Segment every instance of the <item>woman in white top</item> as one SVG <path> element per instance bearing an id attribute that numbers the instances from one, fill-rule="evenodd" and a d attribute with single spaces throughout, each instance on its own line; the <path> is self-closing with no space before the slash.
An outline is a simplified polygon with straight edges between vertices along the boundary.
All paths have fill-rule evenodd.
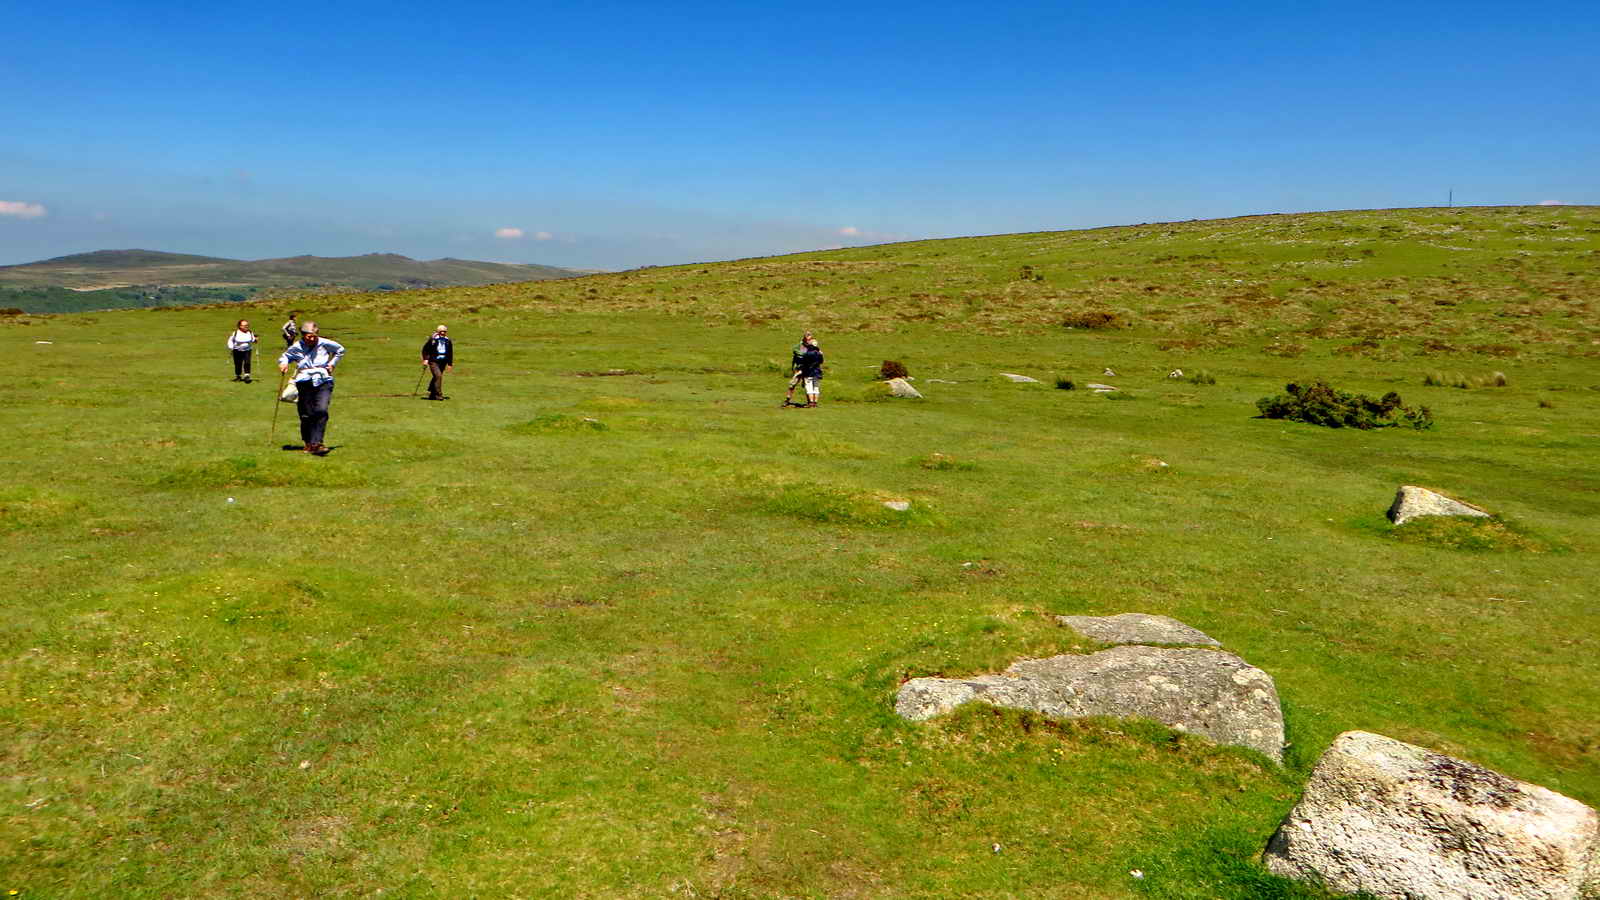
<path id="1" fill-rule="evenodd" d="M 232 352 L 235 374 L 233 381 L 251 383 L 251 352 L 258 337 L 250 329 L 248 320 L 241 319 L 237 322 L 235 331 L 228 337 L 228 347 Z"/>

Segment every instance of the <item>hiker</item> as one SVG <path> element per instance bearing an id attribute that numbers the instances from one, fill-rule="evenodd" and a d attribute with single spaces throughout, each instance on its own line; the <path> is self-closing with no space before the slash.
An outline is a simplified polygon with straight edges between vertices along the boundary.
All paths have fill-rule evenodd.
<path id="1" fill-rule="evenodd" d="M 286 322 L 282 328 L 282 336 L 285 342 L 286 350 L 298 340 L 301 332 L 297 325 L 296 320 L 298 315 L 298 311 L 291 311 Z"/>
<path id="2" fill-rule="evenodd" d="M 334 382 L 333 369 L 345 353 L 345 348 L 337 342 L 319 337 L 317 323 L 308 320 L 299 330 L 300 338 L 279 358 L 279 371 L 284 374 L 292 363 L 298 367 L 294 382 L 298 391 L 297 406 L 305 452 L 321 456 L 329 452 L 323 441 Z"/>
<path id="3" fill-rule="evenodd" d="M 807 331 L 803 333 L 801 341 L 792 349 L 791 362 L 791 377 L 789 381 L 787 394 L 781 406 L 786 407 L 793 405 L 792 400 L 795 391 L 801 380 L 800 372 L 803 358 L 809 342 L 813 341 L 813 332 Z"/>
<path id="4" fill-rule="evenodd" d="M 801 358 L 800 374 L 807 400 L 805 408 L 817 408 L 820 392 L 820 381 L 823 376 L 823 356 L 815 339 L 811 338 L 806 343 L 806 349 Z"/>
<path id="5" fill-rule="evenodd" d="M 241 319 L 236 324 L 236 330 L 229 336 L 227 344 L 232 354 L 235 371 L 234 382 L 251 383 L 251 353 L 258 338 L 250 328 L 248 320 Z"/>
<path id="6" fill-rule="evenodd" d="M 443 375 L 453 369 L 453 345 L 445 325 L 439 324 L 435 331 L 422 345 L 421 356 L 422 364 L 431 374 L 427 399 L 440 401 L 448 399 L 442 392 Z"/>

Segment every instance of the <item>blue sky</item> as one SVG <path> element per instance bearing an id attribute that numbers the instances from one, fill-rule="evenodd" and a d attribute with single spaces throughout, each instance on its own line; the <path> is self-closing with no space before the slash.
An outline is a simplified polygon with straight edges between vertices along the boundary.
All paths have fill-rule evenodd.
<path id="1" fill-rule="evenodd" d="M 1457 204 L 1600 203 L 1600 3 L 1586 2 L 968 3 L 488 3 L 90 2 L 8 4 L 0 19 L 0 265 L 96 249 L 133 247 L 244 258 L 385 252 L 604 268 L 722 259 L 903 239 L 1028 231 L 1272 212 L 1443 204 L 1452 188 Z"/>

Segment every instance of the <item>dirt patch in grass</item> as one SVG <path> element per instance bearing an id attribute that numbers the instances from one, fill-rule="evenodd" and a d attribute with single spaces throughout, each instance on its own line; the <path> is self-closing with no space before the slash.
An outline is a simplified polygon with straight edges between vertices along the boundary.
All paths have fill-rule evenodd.
<path id="1" fill-rule="evenodd" d="M 39 527 L 59 523 L 78 515 L 83 508 L 82 502 L 77 499 L 39 492 L 32 489 L 11 489 L 0 494 L 0 533 Z"/>
<path id="2" fill-rule="evenodd" d="M 910 460 L 911 465 L 932 471 L 971 471 L 977 468 L 976 464 L 969 461 L 957 459 L 941 452 L 933 452 Z"/>

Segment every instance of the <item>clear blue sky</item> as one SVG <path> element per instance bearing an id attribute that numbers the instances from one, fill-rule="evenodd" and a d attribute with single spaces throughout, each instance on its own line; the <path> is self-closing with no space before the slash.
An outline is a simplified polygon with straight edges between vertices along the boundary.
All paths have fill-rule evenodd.
<path id="1" fill-rule="evenodd" d="M 1457 204 L 1600 203 L 1600 9 L 1596 0 L 1102 3 L 640 2 L 533 3 L 187 2 L 6 3 L 0 24 L 0 265 L 96 249 L 133 247 L 244 258 L 385 252 L 606 268 L 730 258 L 881 241 L 1321 209 L 1442 205 L 1453 188 Z"/>

